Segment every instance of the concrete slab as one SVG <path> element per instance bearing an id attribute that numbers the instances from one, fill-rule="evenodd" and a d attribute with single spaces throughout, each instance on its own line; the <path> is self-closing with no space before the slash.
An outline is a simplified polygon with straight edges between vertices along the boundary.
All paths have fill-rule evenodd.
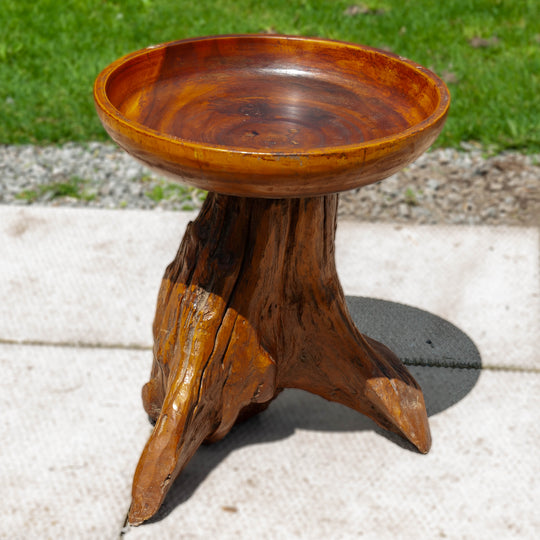
<path id="1" fill-rule="evenodd" d="M 128 531 L 129 540 L 190 538 L 231 538 L 374 539 L 460 538 L 469 539 L 534 539 L 540 525 L 536 504 L 539 495 L 537 442 L 539 437 L 537 405 L 540 375 L 483 371 L 477 385 L 467 397 L 430 419 L 435 443 L 430 455 L 422 456 L 401 445 L 400 441 L 389 440 L 367 420 L 346 409 L 298 391 L 289 391 L 263 415 L 248 425 L 240 426 L 220 444 L 202 449 L 184 472 L 155 522 Z M 415 375 L 427 389 L 431 407 L 439 408 L 438 397 L 451 394 L 467 384 L 468 370 L 422 367 L 413 369 Z"/>
<path id="2" fill-rule="evenodd" d="M 424 365 L 428 366 L 482 368 L 482 360 L 478 348 L 468 335 L 451 323 L 427 311 L 402 304 L 378 299 L 352 296 L 346 297 L 349 310 L 357 328 L 367 335 L 383 343 L 396 353 L 401 360 L 408 365 Z"/>
<path id="3" fill-rule="evenodd" d="M 0 340 L 151 347 L 151 326 L 159 284 L 165 267 L 174 256 L 186 225 L 194 213 L 94 210 L 1 206 L 0 211 L 0 298 Z M 380 224 L 340 222 L 337 235 L 337 265 L 345 291 L 349 295 L 378 298 L 417 307 L 447 320 L 470 337 L 479 351 L 484 366 L 536 369 L 540 368 L 540 319 L 539 232 L 533 228 L 408 227 Z M 477 356 L 468 364 L 479 365 Z M 436 362 L 445 361 L 442 353 Z M 455 365 L 450 356 L 447 364 Z"/>
<path id="4" fill-rule="evenodd" d="M 0 441 L 0 491 L 3 511 L 0 523 L 0 539 L 66 539 L 71 538 L 94 539 L 118 538 L 128 506 L 134 465 L 149 433 L 149 426 L 141 407 L 140 388 L 144 373 L 148 371 L 148 352 L 121 350 L 97 350 L 56 347 L 0 346 Z"/>
<path id="5" fill-rule="evenodd" d="M 478 347 L 484 367 L 525 367 L 531 369 L 540 369 L 540 311 L 539 230 L 534 228 L 423 226 L 409 227 L 387 224 L 363 224 L 343 221 L 338 227 L 336 245 L 338 269 L 347 294 L 372 297 L 399 302 L 425 310 L 454 324 L 469 336 Z"/>
<path id="6" fill-rule="evenodd" d="M 168 213 L 137 211 L 110 211 L 104 210 L 38 207 L 27 208 L 0 206 L 0 297 L 6 300 L 0 304 L 0 339 L 19 341 L 31 340 L 48 343 L 137 346 L 151 346 L 151 326 L 158 290 L 165 267 L 173 257 L 192 213 Z"/>
<path id="7" fill-rule="evenodd" d="M 156 521 L 125 532 L 130 540 L 148 539 L 329 538 L 407 539 L 426 538 L 534 538 L 540 526 L 536 504 L 540 497 L 538 462 L 540 374 L 536 373 L 427 367 L 410 368 L 425 390 L 434 441 L 431 453 L 423 457 L 397 438 L 385 434 L 366 418 L 340 406 L 299 391 L 286 391 L 266 412 L 237 427 L 221 443 L 201 448 L 173 487 Z M 44 538 L 118 538 L 129 502 L 130 483 L 135 465 L 150 428 L 140 404 L 140 387 L 148 375 L 148 351 L 0 345 L 0 408 L 3 417 L 0 426 L 0 486 L 3 508 L 0 537 L 9 539 Z"/>

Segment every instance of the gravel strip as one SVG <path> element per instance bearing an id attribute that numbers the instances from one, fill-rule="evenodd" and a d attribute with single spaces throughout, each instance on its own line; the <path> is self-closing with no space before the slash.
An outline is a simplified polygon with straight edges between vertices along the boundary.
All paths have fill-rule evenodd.
<path id="1" fill-rule="evenodd" d="M 340 216 L 352 219 L 383 222 L 434 224 L 460 224 L 519 225 L 540 226 L 540 156 L 509 152 L 486 158 L 478 148 L 464 145 L 464 150 L 440 149 L 426 153 L 413 164 L 382 182 L 340 195 Z M 186 187 L 155 175 L 114 145 L 101 143 L 76 144 L 69 143 L 62 146 L 0 146 L 0 204 L 27 205 L 75 206 L 175 210 L 189 210 L 199 208 L 205 195 L 203 191 Z"/>

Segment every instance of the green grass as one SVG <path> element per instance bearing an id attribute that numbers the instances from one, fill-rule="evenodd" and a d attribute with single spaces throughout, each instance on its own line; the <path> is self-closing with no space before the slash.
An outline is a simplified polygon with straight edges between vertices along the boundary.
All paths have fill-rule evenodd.
<path id="1" fill-rule="evenodd" d="M 387 48 L 433 69 L 448 82 L 453 98 L 450 118 L 437 144 L 441 146 L 458 146 L 461 141 L 475 141 L 496 149 L 515 148 L 525 151 L 538 151 L 540 147 L 540 4 L 537 0 L 391 0 L 358 2 L 354 0 L 160 0 L 2 0 L 0 22 L 0 143 L 59 143 L 69 141 L 107 140 L 95 113 L 91 94 L 94 77 L 109 63 L 125 53 L 156 43 L 198 35 L 275 31 L 281 33 L 327 37 Z M 356 15 L 346 15 L 345 11 L 353 4 L 360 6 Z"/>
<path id="2" fill-rule="evenodd" d="M 181 209 L 184 210 L 192 210 L 196 208 L 194 197 L 201 203 L 206 197 L 206 192 L 202 190 L 190 187 L 186 187 L 177 183 L 163 181 L 153 186 L 152 189 L 146 192 L 146 196 L 156 202 L 164 200 L 180 202 L 182 204 Z"/>
<path id="3" fill-rule="evenodd" d="M 86 186 L 88 180 L 75 176 L 64 182 L 54 182 L 49 184 L 45 184 L 34 190 L 24 190 L 17 194 L 17 198 L 32 203 L 44 196 L 52 200 L 58 198 L 69 197 L 80 200 L 87 201 L 95 200 L 96 194 L 87 191 Z"/>
<path id="4" fill-rule="evenodd" d="M 418 202 L 417 195 L 421 195 L 421 193 L 416 193 L 411 187 L 407 188 L 404 195 L 405 201 L 406 204 L 410 206 L 418 206 Z"/>

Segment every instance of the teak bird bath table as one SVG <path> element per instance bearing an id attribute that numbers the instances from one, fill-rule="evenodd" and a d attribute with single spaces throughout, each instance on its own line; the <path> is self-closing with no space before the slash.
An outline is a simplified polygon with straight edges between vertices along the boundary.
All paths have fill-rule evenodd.
<path id="1" fill-rule="evenodd" d="M 393 352 L 356 330 L 347 309 L 333 259 L 338 193 L 383 179 L 417 158 L 431 145 L 443 127 L 449 104 L 449 93 L 443 82 L 427 69 L 401 57 L 364 46 L 327 40 L 284 36 L 248 35 L 196 38 L 155 46 L 130 54 L 107 67 L 96 79 L 94 94 L 98 114 L 109 135 L 130 154 L 160 172 L 210 192 L 197 219 L 189 225 L 174 261 L 167 267 L 159 293 L 153 329 L 154 359 L 149 382 L 143 388 L 143 404 L 155 425 L 135 471 L 129 524 L 137 525 L 155 514 L 174 480 L 202 443 L 224 438 L 236 421 L 264 410 L 283 388 L 300 388 L 345 405 L 367 415 L 384 428 L 399 433 L 424 453 L 429 450 L 431 439 L 422 391 Z"/>

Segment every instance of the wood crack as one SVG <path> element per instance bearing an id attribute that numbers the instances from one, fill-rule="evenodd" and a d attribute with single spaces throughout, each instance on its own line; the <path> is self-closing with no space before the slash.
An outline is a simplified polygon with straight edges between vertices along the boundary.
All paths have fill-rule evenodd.
<path id="1" fill-rule="evenodd" d="M 129 522 L 137 525 L 155 514 L 175 479 L 203 441 L 215 441 L 225 436 L 236 421 L 261 412 L 286 387 L 300 388 L 341 403 L 369 416 L 382 426 L 397 432 L 425 452 L 429 449 L 430 438 L 423 396 L 417 384 L 394 354 L 383 345 L 362 335 L 355 327 L 349 314 L 334 263 L 334 244 L 337 203 L 337 195 L 296 200 L 246 199 L 210 194 L 198 218 L 190 227 L 173 263 L 167 269 L 158 300 L 154 325 L 154 359 L 150 380 L 142 390 L 145 409 L 157 419 L 154 430 L 142 453 L 134 478 Z"/>

